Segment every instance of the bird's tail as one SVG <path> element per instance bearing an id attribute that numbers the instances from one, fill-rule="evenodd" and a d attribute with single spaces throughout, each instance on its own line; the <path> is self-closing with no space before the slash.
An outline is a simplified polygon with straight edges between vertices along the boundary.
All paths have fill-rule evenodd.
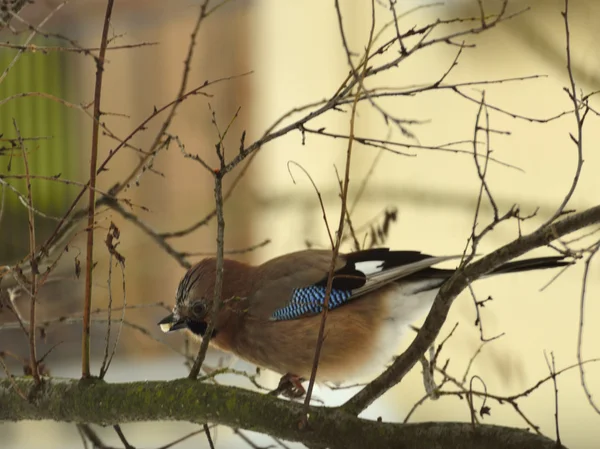
<path id="1" fill-rule="evenodd" d="M 489 275 L 518 272 L 525 271 L 543 269 L 554 268 L 566 266 L 573 264 L 574 262 L 565 258 L 564 256 L 551 256 L 547 257 L 543 257 L 520 260 L 515 261 L 504 264 L 492 271 Z"/>

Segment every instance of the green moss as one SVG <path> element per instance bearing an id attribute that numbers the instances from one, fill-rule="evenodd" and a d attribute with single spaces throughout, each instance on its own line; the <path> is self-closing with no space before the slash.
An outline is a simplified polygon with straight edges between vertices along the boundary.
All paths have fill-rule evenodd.
<path id="1" fill-rule="evenodd" d="M 10 380 L 0 378 L 0 421 L 33 420 L 47 419 L 64 422 L 79 422 L 109 425 L 138 421 L 153 421 L 176 420 L 200 423 L 209 422 L 247 429 L 294 441 L 301 441 L 310 446 L 343 447 L 347 449 L 369 447 L 457 447 L 437 444 L 444 438 L 452 442 L 460 441 L 463 448 L 480 448 L 482 440 L 489 447 L 541 449 L 556 448 L 553 441 L 519 429 L 486 425 L 479 426 L 475 435 L 470 423 L 439 423 L 401 424 L 381 423 L 360 419 L 342 410 L 323 407 L 309 409 L 310 417 L 308 429 L 301 431 L 298 426 L 303 412 L 303 405 L 244 389 L 202 383 L 185 379 L 165 382 L 139 382 L 112 384 L 97 380 L 69 381 L 49 380 L 37 388 L 31 378 L 15 378 L 13 384 L 32 400 L 24 400 L 16 391 Z M 505 445 L 508 440 L 516 444 Z M 487 444 L 494 441 L 501 444 Z"/>

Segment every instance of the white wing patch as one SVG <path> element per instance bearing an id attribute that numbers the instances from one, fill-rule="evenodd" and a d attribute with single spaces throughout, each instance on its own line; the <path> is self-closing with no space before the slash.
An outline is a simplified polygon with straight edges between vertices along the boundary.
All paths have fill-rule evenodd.
<path id="1" fill-rule="evenodd" d="M 359 271 L 363 272 L 367 276 L 377 273 L 381 272 L 384 261 L 382 260 L 372 260 L 370 261 L 364 261 L 355 263 L 355 268 Z"/>
<path id="2" fill-rule="evenodd" d="M 420 261 L 391 268 L 386 270 L 381 270 L 367 275 L 367 280 L 364 286 L 358 289 L 353 291 L 353 297 L 355 298 L 375 290 L 386 284 L 396 281 L 437 264 L 446 261 L 460 259 L 462 256 L 442 256 L 428 258 Z M 371 262 L 361 262 L 356 264 L 356 268 L 363 263 L 369 264 Z M 374 261 L 375 265 L 379 261 Z"/>

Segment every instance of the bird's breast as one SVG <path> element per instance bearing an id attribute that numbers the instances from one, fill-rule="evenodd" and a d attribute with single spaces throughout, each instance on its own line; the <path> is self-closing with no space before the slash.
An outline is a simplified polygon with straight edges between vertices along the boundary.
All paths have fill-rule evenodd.
<path id="1" fill-rule="evenodd" d="M 328 312 L 317 377 L 319 381 L 343 382 L 357 380 L 369 374 L 381 372 L 384 367 L 398 353 L 399 341 L 409 325 L 429 310 L 437 290 L 420 291 L 413 285 L 390 284 L 376 291 L 351 301 L 344 305 Z M 286 321 L 270 321 L 247 316 L 231 341 L 215 342 L 220 346 L 255 364 L 282 374 L 291 373 L 304 378 L 310 377 L 322 316 L 317 315 Z"/>

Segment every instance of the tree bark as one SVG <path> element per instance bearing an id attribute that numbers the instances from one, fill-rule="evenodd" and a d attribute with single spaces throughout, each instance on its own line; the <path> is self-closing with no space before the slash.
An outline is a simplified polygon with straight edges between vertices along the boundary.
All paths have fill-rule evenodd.
<path id="1" fill-rule="evenodd" d="M 263 433 L 287 440 L 336 448 L 375 448 L 482 449 L 509 449 L 513 448 L 544 449 L 557 449 L 556 442 L 525 430 L 491 425 L 479 425 L 475 427 L 466 423 L 426 423 L 404 424 L 376 422 L 359 418 L 338 408 L 311 407 L 309 418 L 309 429 L 299 429 L 303 405 L 271 396 L 234 387 L 219 386 L 186 379 L 167 381 L 116 383 L 110 384 L 100 380 L 47 379 L 37 388 L 31 378 L 0 379 L 0 421 L 45 420 L 106 425 L 143 421 L 186 421 L 196 423 L 209 422 Z M 29 399 L 24 401 L 17 389 Z"/>

